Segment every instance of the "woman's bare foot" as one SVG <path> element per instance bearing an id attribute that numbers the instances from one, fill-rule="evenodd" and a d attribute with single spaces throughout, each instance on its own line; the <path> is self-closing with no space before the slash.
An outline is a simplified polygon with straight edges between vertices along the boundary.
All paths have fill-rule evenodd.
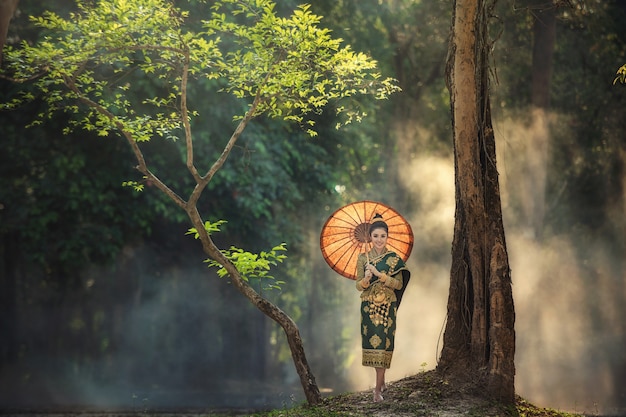
<path id="1" fill-rule="evenodd" d="M 381 392 L 374 390 L 373 393 L 373 401 L 375 402 L 379 402 L 383 401 L 383 396 L 382 398 Z"/>

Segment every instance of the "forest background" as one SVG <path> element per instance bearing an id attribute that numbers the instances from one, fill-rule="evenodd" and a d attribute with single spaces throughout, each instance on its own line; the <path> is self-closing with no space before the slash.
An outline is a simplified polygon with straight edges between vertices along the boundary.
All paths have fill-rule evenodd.
<path id="1" fill-rule="evenodd" d="M 187 221 L 150 187 L 138 194 L 120 184 L 136 176 L 129 153 L 121 141 L 81 132 L 63 134 L 64 120 L 53 120 L 44 126 L 25 128 L 39 110 L 37 102 L 18 112 L 1 112 L 2 142 L 0 165 L 0 408 L 90 406 L 153 408 L 168 407 L 282 407 L 301 401 L 301 392 L 282 331 L 203 264 L 204 254 L 187 232 Z M 337 131 L 331 111 L 318 116 L 318 137 L 311 138 L 299 128 L 263 118 L 249 127 L 223 169 L 211 184 L 211 199 L 203 202 L 217 218 L 229 220 L 215 240 L 223 246 L 234 245 L 258 252 L 286 241 L 289 258 L 273 275 L 285 282 L 282 290 L 265 293 L 297 321 L 316 380 L 327 395 L 372 386 L 371 374 L 360 365 L 358 296 L 352 282 L 335 274 L 325 265 L 317 244 L 322 223 L 338 207 L 353 200 L 374 199 L 392 205 L 410 220 L 417 240 L 408 265 L 414 274 L 398 319 L 398 344 L 389 378 L 396 379 L 435 367 L 445 319 L 454 210 L 454 181 L 448 93 L 444 81 L 451 8 L 449 2 L 405 0 L 326 0 L 313 2 L 312 11 L 325 17 L 321 23 L 358 50 L 377 58 L 383 75 L 396 78 L 403 90 L 385 102 L 369 102 L 369 118 Z M 617 69 L 626 62 L 626 5 L 620 1 L 557 2 L 552 66 L 539 67 L 533 59 L 533 22 L 543 11 L 545 2 L 500 1 L 492 29 L 494 38 L 492 106 L 517 320 L 516 392 L 538 405 L 585 412 L 626 407 L 626 323 L 626 152 L 624 106 L 626 89 L 613 83 Z M 213 140 L 232 130 L 232 116 L 242 104 L 225 96 L 219 102 L 205 101 L 201 89 L 191 92 L 203 117 L 198 127 L 208 156 L 221 150 Z M 23 1 L 9 31 L 9 43 L 40 36 L 26 20 L 52 6 L 61 15 L 75 8 L 68 0 L 49 5 Z M 159 161 L 163 175 L 175 178 L 182 157 L 175 143 L 153 143 L 171 159 Z M 537 77 L 548 79 L 545 123 L 538 123 L 534 113 L 538 92 L 531 88 Z M 187 6 L 198 20 L 208 12 L 207 4 L 193 1 Z M 279 10 L 288 14 L 298 3 L 281 0 Z M 2 81 L 2 95 L 15 87 Z"/>

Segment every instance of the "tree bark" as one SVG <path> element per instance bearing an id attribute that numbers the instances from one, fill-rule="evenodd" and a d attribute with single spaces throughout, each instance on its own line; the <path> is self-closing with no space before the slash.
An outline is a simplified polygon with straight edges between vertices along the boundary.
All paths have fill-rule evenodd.
<path id="1" fill-rule="evenodd" d="M 495 147 L 495 138 L 491 121 L 488 78 L 488 53 L 487 24 L 493 2 L 481 0 L 457 0 L 454 5 L 453 26 L 447 75 L 451 99 L 455 169 L 455 192 L 456 206 L 447 322 L 438 370 L 479 385 L 488 396 L 506 403 L 514 403 L 514 353 L 515 349 L 514 312 L 509 265 L 502 216 Z"/>

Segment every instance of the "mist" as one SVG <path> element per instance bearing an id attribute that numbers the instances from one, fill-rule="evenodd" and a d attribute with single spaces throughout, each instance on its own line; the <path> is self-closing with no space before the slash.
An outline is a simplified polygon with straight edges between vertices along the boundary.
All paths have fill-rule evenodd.
<path id="1" fill-rule="evenodd" d="M 584 241 L 572 241 L 576 235 L 551 235 L 547 231 L 542 239 L 537 239 L 533 230 L 530 212 L 536 210 L 538 195 L 533 186 L 536 181 L 547 176 L 546 155 L 539 154 L 528 140 L 533 134 L 524 117 L 510 118 L 495 121 L 504 222 L 512 276 L 516 319 L 516 393 L 537 405 L 574 412 L 614 414 L 625 406 L 624 342 L 623 307 L 625 296 L 621 259 L 611 256 L 617 252 L 609 239 L 600 232 L 590 232 Z M 399 312 L 396 345 L 392 366 L 387 375 L 394 380 L 436 367 L 444 330 L 449 281 L 450 252 L 454 218 L 454 170 L 452 157 L 421 156 L 415 151 L 402 162 L 402 187 L 410 191 L 420 208 L 413 213 L 407 213 L 415 234 L 416 242 L 408 265 L 412 272 L 412 278 Z M 373 387 L 373 370 L 360 368 L 357 362 L 354 366 L 353 388 L 361 390 Z M 418 143 L 424 141 L 425 132 L 416 127 L 412 132 Z M 353 311 L 359 312 L 356 300 Z M 624 208 L 611 207 L 618 212 Z"/>
<path id="2" fill-rule="evenodd" d="M 532 189 L 538 178 L 549 178 L 549 152 L 558 152 L 558 147 L 538 144 L 535 138 L 541 136 L 542 125 L 524 123 L 525 117 L 508 118 L 496 123 L 500 139 L 499 168 L 503 193 L 503 209 L 512 274 L 516 316 L 517 351 L 516 356 L 516 386 L 518 393 L 541 405 L 579 412 L 614 414 L 626 406 L 624 363 L 624 301 L 626 294 L 624 287 L 623 253 L 613 236 L 623 230 L 624 196 L 618 196 L 604 214 L 610 221 L 607 226 L 582 231 L 576 219 L 560 219 L 571 225 L 569 233 L 552 234 L 546 220 L 544 229 L 537 233 L 533 229 L 533 216 L 540 223 L 551 215 L 550 211 L 559 203 L 560 193 L 567 185 L 554 174 L 557 192 L 542 198 L 540 193 L 546 188 Z M 555 136 L 573 135 L 569 116 L 551 114 L 547 117 L 556 128 Z M 572 148 L 571 153 L 577 155 L 580 151 Z"/>
<path id="3" fill-rule="evenodd" d="M 282 363 L 270 368 L 262 358 L 273 353 L 267 351 L 265 335 L 261 330 L 269 326 L 269 320 L 249 304 L 225 279 L 221 280 L 210 274 L 201 260 L 206 257 L 194 246 L 180 246 L 178 256 L 189 257 L 187 266 L 172 263 L 172 259 L 159 259 L 157 253 L 148 246 L 132 249 L 128 248 L 114 266 L 106 269 L 94 267 L 84 273 L 83 285 L 90 286 L 87 298 L 79 299 L 70 291 L 64 296 L 65 302 L 55 310 L 45 306 L 32 308 L 23 314 L 21 330 L 27 340 L 35 336 L 41 340 L 38 346 L 22 353 L 23 357 L 13 365 L 0 369 L 0 410 L 130 410 L 134 411 L 207 409 L 216 410 L 258 410 L 289 407 L 304 400 L 293 369 Z M 76 337 L 92 339 L 98 344 L 90 344 L 82 354 L 72 350 L 86 342 L 76 340 L 76 346 L 58 346 L 54 330 L 63 325 L 62 316 L 71 318 Z M 80 309 L 94 309 L 94 322 L 80 323 Z M 98 306 L 96 299 L 111 300 L 110 292 L 115 293 L 114 302 L 105 306 Z M 101 329 L 104 337 L 97 337 Z"/>
<path id="4" fill-rule="evenodd" d="M 253 410 L 290 407 L 305 400 L 281 330 L 252 306 L 225 281 L 208 274 L 200 249 L 191 241 L 176 250 L 186 263 L 171 264 L 169 259 L 159 259 L 150 247 L 128 248 L 112 268 L 87 270 L 80 284 L 89 288 L 89 300 L 67 294 L 61 317 L 74 317 L 73 309 L 97 309 L 90 315 L 102 318 L 91 323 L 72 322 L 78 339 L 86 334 L 111 333 L 78 361 L 64 355 L 64 347 L 54 345 L 54 311 L 41 306 L 22 326 L 39 335 L 40 353 L 23 352 L 28 363 L 0 370 L 0 409 L 72 407 L 115 408 L 138 410 L 206 408 Z M 625 406 L 624 305 L 623 265 L 614 246 L 601 230 L 587 233 L 583 242 L 568 234 L 553 234 L 547 229 L 540 240 L 532 229 L 530 200 L 538 198 L 530 183 L 548 175 L 537 171 L 531 180 L 524 172 L 546 168 L 544 162 L 530 164 L 527 139 L 531 133 L 524 117 L 507 117 L 495 122 L 506 238 L 512 274 L 516 319 L 516 392 L 536 405 L 576 412 L 613 414 Z M 436 367 L 445 326 L 454 213 L 454 169 L 451 155 L 420 154 L 419 145 L 432 139 L 429 132 L 414 126 L 404 138 L 408 151 L 402 153 L 399 191 L 390 190 L 391 195 L 406 193 L 415 210 L 404 214 L 412 226 L 416 241 L 408 265 L 413 275 L 398 313 L 396 347 L 388 381 L 397 380 Z M 367 390 L 374 386 L 374 370 L 361 366 L 359 296 L 352 281 L 336 275 L 323 261 L 318 245 L 319 229 L 309 230 L 310 264 L 291 266 L 302 270 L 303 282 L 286 282 L 283 292 L 312 291 L 314 283 L 322 295 L 333 293 L 335 306 L 306 315 L 306 306 L 291 306 L 277 293 L 265 294 L 291 314 L 303 331 L 304 348 L 323 395 L 336 395 L 349 390 Z M 112 290 L 118 296 L 115 304 L 102 311 L 90 303 Z M 615 205 L 609 217 L 618 220 L 624 216 L 624 206 Z"/>

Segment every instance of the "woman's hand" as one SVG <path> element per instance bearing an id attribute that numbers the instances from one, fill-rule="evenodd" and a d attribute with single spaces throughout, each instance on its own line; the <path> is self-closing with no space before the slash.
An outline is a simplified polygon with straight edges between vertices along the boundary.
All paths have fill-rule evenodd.
<path id="1" fill-rule="evenodd" d="M 378 270 L 375 266 L 371 264 L 367 264 L 365 273 L 365 277 L 368 277 L 368 273 L 370 277 L 370 280 L 372 275 L 378 277 L 381 282 L 383 283 L 386 281 L 387 275 L 379 271 Z"/>
<path id="2" fill-rule="evenodd" d="M 363 280 L 361 282 L 361 286 L 364 288 L 366 288 L 370 286 L 372 275 L 371 271 L 370 271 L 366 269 L 365 271 Z"/>

